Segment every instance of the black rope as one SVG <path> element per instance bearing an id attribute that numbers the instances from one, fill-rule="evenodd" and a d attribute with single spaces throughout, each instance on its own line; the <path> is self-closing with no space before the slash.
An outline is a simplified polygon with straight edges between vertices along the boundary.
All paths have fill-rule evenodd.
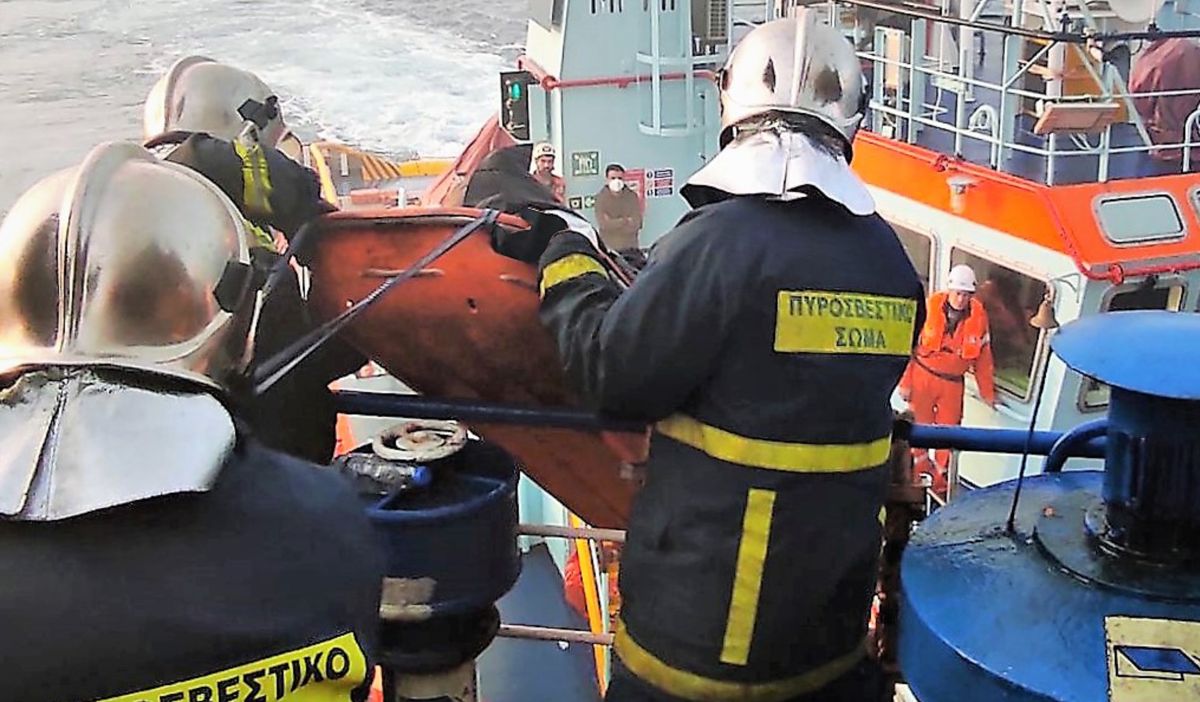
<path id="1" fill-rule="evenodd" d="M 387 280 L 361 300 L 321 326 L 297 340 L 281 351 L 261 364 L 253 371 L 251 383 L 256 394 L 264 393 L 284 376 L 354 320 L 372 304 L 393 288 L 413 277 L 423 269 L 467 238 L 479 228 L 492 226 L 500 214 L 495 210 L 485 210 L 481 215 L 454 232 L 408 268 Z"/>

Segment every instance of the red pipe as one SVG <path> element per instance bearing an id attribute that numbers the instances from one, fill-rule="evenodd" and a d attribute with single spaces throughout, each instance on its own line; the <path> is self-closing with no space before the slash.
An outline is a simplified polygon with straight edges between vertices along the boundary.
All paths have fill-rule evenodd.
<path id="1" fill-rule="evenodd" d="M 1200 267 L 1200 262 L 1167 264 L 1138 267 L 1127 270 L 1119 263 L 1110 264 L 1103 273 L 1095 272 L 1085 266 L 1057 210 L 1056 204 L 1045 190 L 1019 178 L 998 172 L 988 171 L 988 178 L 995 179 L 1000 175 L 1008 184 L 1039 196 L 1048 211 L 1058 235 L 1081 274 L 1092 280 L 1107 280 L 1119 286 L 1126 277 L 1180 272 Z M 625 88 L 634 83 L 653 79 L 652 75 L 624 76 L 613 76 L 562 80 L 550 74 L 535 61 L 526 55 L 520 55 L 517 60 L 518 69 L 527 71 L 536 79 L 544 90 L 605 86 Z M 937 170 L 970 172 L 972 164 L 939 153 L 934 160 L 934 166 Z M 696 77 L 716 81 L 716 72 L 705 69 L 698 69 L 692 74 Z M 688 77 L 686 72 L 660 73 L 660 80 L 680 80 Z"/>
<path id="2" fill-rule="evenodd" d="M 653 80 L 653 75 L 615 76 L 562 80 L 550 74 L 542 67 L 526 55 L 517 58 L 517 65 L 519 69 L 528 71 L 539 83 L 543 90 L 606 86 L 625 88 L 634 83 Z M 705 69 L 699 69 L 692 72 L 694 77 L 715 81 L 716 72 Z M 660 80 L 683 80 L 689 75 L 685 72 L 661 73 Z"/>

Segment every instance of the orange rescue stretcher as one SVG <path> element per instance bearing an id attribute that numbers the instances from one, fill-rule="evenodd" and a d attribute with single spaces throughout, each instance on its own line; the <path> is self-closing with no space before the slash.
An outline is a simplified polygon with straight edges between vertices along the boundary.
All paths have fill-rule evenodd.
<path id="1" fill-rule="evenodd" d="M 553 339 L 538 321 L 537 272 L 534 267 L 494 252 L 488 232 L 481 228 L 402 285 L 380 298 L 342 332 L 345 339 L 408 386 L 428 396 L 550 408 L 578 406 L 578 399 L 567 387 Z M 311 306 L 317 316 L 327 321 L 369 294 L 385 280 L 406 269 L 481 212 L 471 208 L 418 207 L 337 212 L 324 217 L 313 234 L 320 241 L 312 265 Z M 649 434 L 619 434 L 555 428 L 476 424 L 470 429 L 514 455 L 526 474 L 586 522 L 597 527 L 625 528 L 635 487 L 630 464 L 645 460 Z M 517 232 L 528 228 L 523 219 L 505 213 L 496 224 Z"/>

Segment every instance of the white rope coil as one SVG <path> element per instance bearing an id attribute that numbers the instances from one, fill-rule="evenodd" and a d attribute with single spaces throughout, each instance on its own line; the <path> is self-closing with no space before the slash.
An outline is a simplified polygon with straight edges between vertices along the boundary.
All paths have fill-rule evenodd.
<path id="1" fill-rule="evenodd" d="M 379 457 L 394 461 L 413 462 L 431 461 L 447 457 L 456 453 L 465 446 L 467 439 L 467 430 L 460 422 L 447 420 L 409 420 L 388 429 L 372 440 L 373 451 Z"/>

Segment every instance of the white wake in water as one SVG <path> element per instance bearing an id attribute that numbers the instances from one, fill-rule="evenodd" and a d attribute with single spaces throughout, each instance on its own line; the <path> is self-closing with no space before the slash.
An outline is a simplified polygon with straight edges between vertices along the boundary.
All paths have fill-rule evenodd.
<path id="1" fill-rule="evenodd" d="M 141 103 L 154 81 L 177 57 L 199 53 L 258 72 L 279 94 L 289 123 L 304 139 L 333 139 L 384 153 L 453 156 L 497 107 L 498 71 L 512 64 L 512 47 L 523 41 L 523 0 L 462 0 L 454 4 L 414 0 L 194 0 L 188 3 L 135 0 L 0 0 L 0 153 L 0 214 L 37 179 L 79 161 L 91 147 L 104 140 L 141 138 Z"/>
<path id="2" fill-rule="evenodd" d="M 393 154 L 413 149 L 428 155 L 453 155 L 496 107 L 497 73 L 505 67 L 502 59 L 482 45 L 434 28 L 416 26 L 401 15 L 383 15 L 360 4 L 338 0 L 231 2 L 227 0 L 200 0 L 189 3 L 186 10 L 204 21 L 180 22 L 180 8 L 172 3 L 131 3 L 96 22 L 143 27 L 159 56 L 150 67 L 157 74 L 179 56 L 196 52 L 256 71 L 279 93 L 287 118 L 304 135 L 337 140 Z"/>

